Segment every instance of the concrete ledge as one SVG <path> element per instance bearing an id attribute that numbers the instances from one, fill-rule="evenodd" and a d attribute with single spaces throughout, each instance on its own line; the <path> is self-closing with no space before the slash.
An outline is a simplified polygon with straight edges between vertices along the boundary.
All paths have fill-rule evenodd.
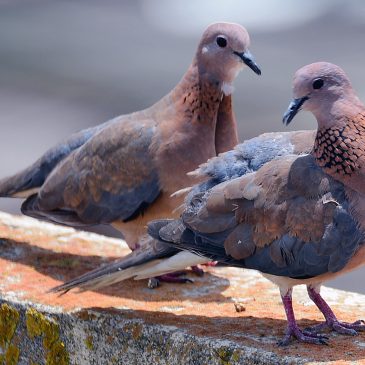
<path id="1" fill-rule="evenodd" d="M 196 283 L 181 285 L 165 285 L 155 290 L 149 290 L 144 282 L 131 281 L 98 291 L 79 294 L 72 292 L 62 296 L 47 293 L 48 289 L 72 277 L 128 252 L 122 241 L 43 223 L 28 218 L 11 216 L 0 212 L 0 364 L 64 365 L 111 364 L 195 364 L 217 365 L 250 364 L 365 363 L 365 334 L 353 338 L 330 333 L 330 345 L 324 347 L 294 343 L 286 348 L 278 348 L 275 343 L 283 335 L 286 323 L 278 291 L 275 287 L 255 272 L 229 268 L 209 268 L 207 274 L 201 278 L 188 274 Z M 365 316 L 365 296 L 325 288 L 322 293 L 342 320 L 353 321 Z M 308 299 L 304 288 L 296 288 L 294 292 L 295 310 L 301 327 L 318 323 L 323 319 Z"/>

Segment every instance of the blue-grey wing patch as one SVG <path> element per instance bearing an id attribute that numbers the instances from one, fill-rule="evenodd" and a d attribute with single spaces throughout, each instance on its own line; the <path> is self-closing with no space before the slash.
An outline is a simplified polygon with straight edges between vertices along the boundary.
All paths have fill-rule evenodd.
<path id="1" fill-rule="evenodd" d="M 240 267 L 255 269 L 268 274 L 302 279 L 316 276 L 329 272 L 338 272 L 347 264 L 364 241 L 364 234 L 359 227 L 356 217 L 352 215 L 343 185 L 324 173 L 315 163 L 311 154 L 299 157 L 290 156 L 270 162 L 257 172 L 217 186 L 205 194 L 201 193 L 191 199 L 192 204 L 186 208 L 181 220 L 165 224 L 159 231 L 159 235 L 154 231 L 154 236 L 178 248 L 188 250 L 225 264 Z M 249 185 L 255 194 L 248 190 Z"/>
<path id="2" fill-rule="evenodd" d="M 40 187 L 54 168 L 66 157 L 73 151 L 81 146 L 102 129 L 110 122 L 106 122 L 106 123 L 90 128 L 81 131 L 74 134 L 54 147 L 50 149 L 32 165 L 20 172 L 12 176 L 0 180 L 0 197 L 7 197 L 17 193 L 31 189 Z"/>
<path id="3" fill-rule="evenodd" d="M 291 154 L 300 154 L 307 153 L 312 149 L 314 135 L 314 131 L 299 131 L 295 132 L 266 133 L 237 145 L 233 150 L 223 153 L 218 156 L 211 159 L 206 163 L 200 166 L 196 171 L 199 176 L 207 178 L 202 183 L 195 185 L 187 198 L 188 202 L 197 192 L 205 192 L 222 182 L 231 180 L 251 172 L 256 171 L 266 163 L 276 158 Z"/>

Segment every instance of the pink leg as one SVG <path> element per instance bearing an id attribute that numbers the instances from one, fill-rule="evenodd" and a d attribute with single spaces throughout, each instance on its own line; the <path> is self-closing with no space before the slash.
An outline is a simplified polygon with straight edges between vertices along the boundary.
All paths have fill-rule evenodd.
<path id="1" fill-rule="evenodd" d="M 184 271 L 178 271 L 172 273 L 166 274 L 152 278 L 151 277 L 148 281 L 148 288 L 153 289 L 159 286 L 161 282 L 172 283 L 177 283 L 181 284 L 188 283 L 193 283 L 193 280 L 190 279 L 185 277 L 179 277 L 187 273 Z"/>
<path id="2" fill-rule="evenodd" d="M 214 267 L 219 263 L 216 261 L 210 261 L 212 262 L 208 262 L 202 265 L 209 267 Z"/>
<path id="3" fill-rule="evenodd" d="M 336 332 L 347 335 L 358 335 L 357 331 L 365 331 L 365 323 L 362 319 L 352 323 L 339 322 L 337 318 L 332 310 L 320 294 L 318 290 L 308 285 L 307 287 L 308 294 L 310 298 L 317 306 L 324 316 L 326 321 L 322 324 L 313 327 L 308 330 L 311 331 L 320 331 L 326 328 L 329 328 Z"/>
<path id="4" fill-rule="evenodd" d="M 202 275 L 203 277 L 204 273 L 203 269 L 196 265 L 197 266 L 192 266 L 191 268 L 194 274 L 201 277 Z"/>
<path id="5" fill-rule="evenodd" d="M 200 266 L 196 265 L 197 266 L 192 266 L 191 268 L 194 274 L 196 274 L 198 276 L 202 276 L 204 275 L 204 271 Z M 217 265 L 217 262 L 215 261 L 211 261 L 213 262 L 207 262 L 209 263 L 202 264 L 202 266 L 213 267 Z"/>
<path id="6" fill-rule="evenodd" d="M 181 278 L 180 276 L 184 275 L 188 272 L 184 271 L 176 271 L 178 272 L 174 272 L 167 274 L 162 275 L 154 278 L 150 278 L 148 282 L 148 286 L 151 290 L 159 286 L 161 282 L 174 283 L 193 283 L 193 280 L 186 278 Z M 192 266 L 191 268 L 194 274 L 198 276 L 202 276 L 204 275 L 204 271 L 198 266 Z M 213 266 L 215 265 L 209 265 L 210 263 L 206 265 Z"/>
<path id="7" fill-rule="evenodd" d="M 285 336 L 278 344 L 280 346 L 285 346 L 290 343 L 291 337 L 295 337 L 298 341 L 307 343 L 318 344 L 327 344 L 326 340 L 329 338 L 318 334 L 300 330 L 296 322 L 294 313 L 292 305 L 292 290 L 290 289 L 285 296 L 282 296 L 282 301 L 285 309 L 288 325 Z"/>
<path id="8" fill-rule="evenodd" d="M 193 280 L 189 279 L 190 278 L 180 277 L 180 276 L 185 274 L 185 272 L 173 272 L 175 273 L 165 274 L 157 277 L 160 281 L 170 283 L 193 283 Z"/>

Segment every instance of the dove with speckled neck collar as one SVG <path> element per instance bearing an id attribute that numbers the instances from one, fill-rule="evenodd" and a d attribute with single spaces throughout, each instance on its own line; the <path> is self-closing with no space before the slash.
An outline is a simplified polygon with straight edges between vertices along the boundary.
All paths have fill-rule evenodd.
<path id="1" fill-rule="evenodd" d="M 320 294 L 321 284 L 365 264 L 365 206 L 364 183 L 365 163 L 365 108 L 356 95 L 345 73 L 337 66 L 323 61 L 305 66 L 296 72 L 294 79 L 294 98 L 283 118 L 284 124 L 289 124 L 300 109 L 308 110 L 315 115 L 318 125 L 314 145 L 309 153 L 298 156 L 291 154 L 271 160 L 256 171 L 214 186 L 203 194 L 199 191 L 189 199 L 179 220 L 154 221 L 149 224 L 149 232 L 156 238 L 174 247 L 198 254 L 210 260 L 216 260 L 226 265 L 258 270 L 266 277 L 279 286 L 288 324 L 285 336 L 279 344 L 288 345 L 293 337 L 302 342 L 317 344 L 327 344 L 328 337 L 319 332 L 325 328 L 346 335 L 353 335 L 365 330 L 365 323 L 360 320 L 350 323 L 341 322 Z M 309 296 L 325 317 L 325 322 L 313 328 L 302 330 L 297 324 L 292 304 L 292 287 L 301 284 L 306 285 Z"/>

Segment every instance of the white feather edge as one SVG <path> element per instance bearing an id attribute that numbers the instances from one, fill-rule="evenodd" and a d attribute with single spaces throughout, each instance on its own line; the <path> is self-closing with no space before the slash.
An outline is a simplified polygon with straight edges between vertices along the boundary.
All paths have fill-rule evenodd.
<path id="1" fill-rule="evenodd" d="M 177 191 L 170 195 L 170 197 L 179 197 L 186 194 L 187 193 L 191 191 L 192 187 L 188 187 L 181 189 Z"/>
<path id="2" fill-rule="evenodd" d="M 128 268 L 124 270 L 116 271 L 112 273 L 103 275 L 89 281 L 86 278 L 86 281 L 77 285 L 80 289 L 80 291 L 93 290 L 120 282 L 132 278 L 136 280 L 140 280 L 167 274 L 176 271 L 184 270 L 187 267 L 210 262 L 210 260 L 186 251 L 182 251 L 177 254 L 169 258 L 165 259 L 154 260 L 144 264 Z"/>
<path id="3" fill-rule="evenodd" d="M 200 175 L 201 173 L 201 169 L 200 167 L 195 170 L 191 171 L 186 174 L 188 176 L 196 177 Z"/>
<path id="4" fill-rule="evenodd" d="M 34 188 L 18 192 L 12 195 L 11 196 L 11 197 L 16 198 L 27 198 L 32 195 L 38 193 L 38 192 L 40 188 L 39 187 L 35 187 L 37 188 Z"/>
<path id="5" fill-rule="evenodd" d="M 183 270 L 188 267 L 193 266 L 210 262 L 210 260 L 201 256 L 186 251 L 182 251 L 167 259 L 161 260 L 158 264 L 140 271 L 134 280 L 140 280 L 162 275 L 177 271 Z"/>

